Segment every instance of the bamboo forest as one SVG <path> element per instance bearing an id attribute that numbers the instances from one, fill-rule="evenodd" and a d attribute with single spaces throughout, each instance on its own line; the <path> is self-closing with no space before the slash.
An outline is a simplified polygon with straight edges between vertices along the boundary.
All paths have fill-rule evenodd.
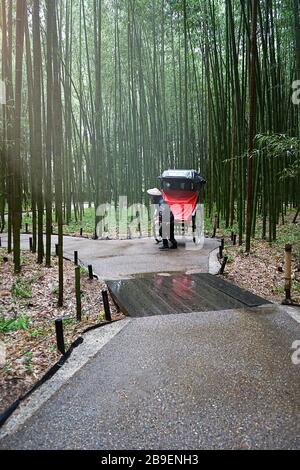
<path id="1" fill-rule="evenodd" d="M 129 317 L 259 307 L 267 303 L 299 309 L 300 294 L 300 0 L 1 0 L 0 13 L 0 369 L 0 414 L 27 392 L 60 357 L 65 357 L 86 329 L 113 323 L 119 325 Z M 287 447 L 297 442 L 282 433 L 271 445 Z M 4 447 L 13 448 L 18 442 L 4 437 Z M 133 441 L 128 446 L 148 446 L 152 441 Z M 1 363 L 1 343 L 6 356 Z M 253 439 L 263 448 L 267 442 Z M 112 223 L 111 213 L 115 214 L 117 226 Z M 29 444 L 20 436 L 21 447 Z M 147 222 L 141 224 L 142 211 Z"/>

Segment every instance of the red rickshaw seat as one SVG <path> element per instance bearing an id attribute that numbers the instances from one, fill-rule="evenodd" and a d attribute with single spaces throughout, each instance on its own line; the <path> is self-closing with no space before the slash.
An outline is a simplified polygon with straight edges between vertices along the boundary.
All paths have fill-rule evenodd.
<path id="1" fill-rule="evenodd" d="M 198 191 L 186 191 L 174 189 L 163 190 L 163 197 L 164 201 L 168 204 L 174 216 L 175 222 L 180 222 L 184 221 L 189 223 L 196 210 L 199 195 Z"/>

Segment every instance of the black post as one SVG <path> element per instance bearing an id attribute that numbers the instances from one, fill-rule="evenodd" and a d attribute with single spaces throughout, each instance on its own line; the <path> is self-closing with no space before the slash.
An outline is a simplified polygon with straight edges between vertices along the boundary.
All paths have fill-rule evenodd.
<path id="1" fill-rule="evenodd" d="M 25 233 L 28 234 L 28 223 L 26 223 L 25 226 Z"/>
<path id="2" fill-rule="evenodd" d="M 59 244 L 56 244 L 55 247 L 56 256 L 59 256 Z"/>
<path id="3" fill-rule="evenodd" d="M 223 275 L 225 270 L 226 265 L 228 260 L 228 257 L 224 257 L 222 265 L 220 270 L 220 274 Z"/>
<path id="4" fill-rule="evenodd" d="M 81 296 L 81 272 L 80 267 L 76 267 L 75 270 L 75 281 L 76 299 L 76 303 L 77 321 L 81 323 L 82 315 Z"/>
<path id="5" fill-rule="evenodd" d="M 225 241 L 223 237 L 221 240 L 221 244 L 219 248 L 219 256 L 221 260 L 223 257 L 223 253 L 225 245 Z"/>
<path id="6" fill-rule="evenodd" d="M 288 244 L 285 247 L 285 299 L 284 303 L 287 304 L 291 304 L 292 302 L 291 292 L 292 284 L 292 245 Z"/>
<path id="7" fill-rule="evenodd" d="M 31 236 L 29 239 L 29 244 L 30 250 L 32 253 L 33 249 L 33 240 Z"/>
<path id="8" fill-rule="evenodd" d="M 102 291 L 103 305 L 104 303 L 105 317 L 106 321 L 111 322 L 112 322 L 110 307 L 108 296 L 108 292 L 106 291 Z"/>
<path id="9" fill-rule="evenodd" d="M 74 251 L 74 263 L 77 267 L 78 265 L 78 251 Z"/>
<path id="10" fill-rule="evenodd" d="M 89 279 L 92 280 L 94 279 L 93 270 L 93 269 L 92 265 L 89 265 L 88 267 L 89 275 Z"/>
<path id="11" fill-rule="evenodd" d="M 83 234 L 83 229 L 81 227 L 80 231 L 80 235 L 82 238 Z"/>
<path id="12" fill-rule="evenodd" d="M 233 236 L 233 245 L 236 246 L 237 239 L 237 235 L 235 233 Z"/>
<path id="13" fill-rule="evenodd" d="M 63 323 L 62 319 L 57 319 L 55 322 L 56 334 L 57 348 L 59 352 L 61 352 L 62 355 L 65 355 L 65 345 L 64 340 Z"/>

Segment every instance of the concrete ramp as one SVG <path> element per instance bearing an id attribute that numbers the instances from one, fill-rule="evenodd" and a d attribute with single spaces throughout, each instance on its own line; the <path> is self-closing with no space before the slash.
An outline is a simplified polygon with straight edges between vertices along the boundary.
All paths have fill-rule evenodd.
<path id="1" fill-rule="evenodd" d="M 149 274 L 141 275 L 132 279 L 106 281 L 110 292 L 114 300 L 124 314 L 133 317 L 144 317 L 156 315 L 165 315 L 198 312 L 215 311 L 255 307 L 269 303 L 269 302 L 245 290 L 233 285 L 218 277 L 213 276 L 209 274 L 194 274 L 188 275 L 181 273 L 176 274 L 164 273 L 158 274 Z"/>

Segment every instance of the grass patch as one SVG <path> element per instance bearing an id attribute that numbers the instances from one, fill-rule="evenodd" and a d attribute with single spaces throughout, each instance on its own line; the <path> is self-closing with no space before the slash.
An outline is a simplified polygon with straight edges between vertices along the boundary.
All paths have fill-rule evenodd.
<path id="1" fill-rule="evenodd" d="M 76 319 L 70 318 L 64 318 L 63 320 L 63 324 L 66 326 L 71 326 L 75 324 L 76 324 Z"/>
<path id="2" fill-rule="evenodd" d="M 94 234 L 95 226 L 95 208 L 85 208 L 82 221 L 76 221 L 74 211 L 72 211 L 72 216 L 71 220 L 69 224 L 64 224 L 63 230 L 65 235 L 70 235 L 75 234 L 79 235 L 81 227 L 84 230 L 83 235 L 88 235 L 90 236 Z M 23 229 L 24 231 L 27 223 L 30 232 L 32 229 L 32 217 L 31 213 L 23 215 Z M 53 220 L 53 224 L 54 232 L 57 232 L 57 224 L 54 216 Z M 44 224 L 46 219 L 44 214 Z"/>
<path id="3" fill-rule="evenodd" d="M 88 268 L 84 267 L 86 266 L 81 266 L 80 269 L 81 274 L 84 275 L 84 276 L 89 274 Z"/>
<path id="4" fill-rule="evenodd" d="M 5 319 L 4 317 L 0 317 L 0 332 L 3 333 L 8 333 L 20 330 L 24 330 L 27 331 L 29 327 L 29 320 L 27 316 L 21 316 L 15 319 Z"/>
<path id="5" fill-rule="evenodd" d="M 53 296 L 54 295 L 58 295 L 59 291 L 59 286 L 55 286 L 52 291 Z"/>
<path id="6" fill-rule="evenodd" d="M 29 334 L 31 338 L 37 338 L 46 336 L 46 333 L 44 329 L 42 328 L 34 328 L 29 330 Z"/>
<path id="7" fill-rule="evenodd" d="M 33 353 L 30 351 L 29 351 L 24 354 L 25 362 L 25 366 L 28 372 L 32 372 L 33 370 L 32 360 L 33 358 Z"/>
<path id="8" fill-rule="evenodd" d="M 276 295 L 282 295 L 283 297 L 284 293 L 284 287 L 282 286 L 277 286 L 279 287 L 274 287 L 272 290 L 272 292 Z"/>
<path id="9" fill-rule="evenodd" d="M 225 252 L 224 255 L 224 257 L 227 257 L 227 264 L 232 264 L 234 261 L 234 256 L 233 256 L 227 252 Z"/>
<path id="10" fill-rule="evenodd" d="M 14 283 L 11 289 L 11 292 L 14 297 L 19 298 L 25 299 L 29 299 L 32 297 L 32 293 L 31 282 L 21 277 L 19 277 Z"/>

